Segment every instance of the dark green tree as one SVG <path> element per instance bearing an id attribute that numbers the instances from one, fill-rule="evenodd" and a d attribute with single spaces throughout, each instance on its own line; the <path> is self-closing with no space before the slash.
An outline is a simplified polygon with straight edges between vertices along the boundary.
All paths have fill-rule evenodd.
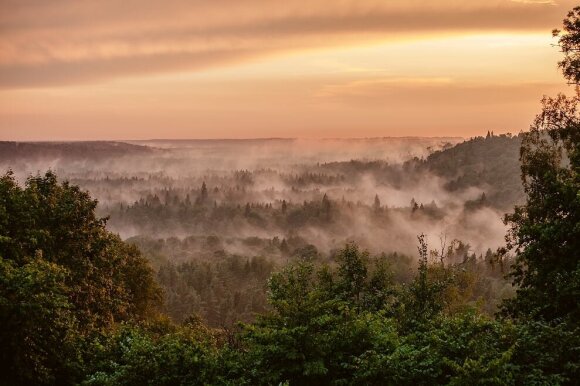
<path id="1" fill-rule="evenodd" d="M 373 347 L 373 342 L 383 341 L 393 334 L 395 323 L 377 311 L 383 308 L 380 302 L 385 293 L 392 290 L 390 281 L 381 270 L 374 270 L 373 274 L 369 276 L 369 260 L 366 252 L 360 252 L 354 244 L 349 244 L 336 256 L 337 267 L 317 267 L 312 261 L 302 260 L 286 267 L 280 272 L 273 275 L 269 282 L 269 300 L 273 310 L 269 314 L 260 316 L 255 324 L 245 326 L 244 342 L 247 346 L 246 356 L 253 384 L 276 384 L 286 381 L 293 385 L 314 385 L 349 384 L 355 365 L 356 358 Z"/>
<path id="2" fill-rule="evenodd" d="M 378 196 L 378 194 L 376 194 L 374 199 L 373 208 L 376 211 L 374 212 L 378 212 L 380 210 L 381 206 L 381 202 Z"/>
<path id="3" fill-rule="evenodd" d="M 567 15 L 563 22 L 563 30 L 554 29 L 553 34 L 555 36 L 559 36 L 559 45 L 565 57 L 559 64 L 564 76 L 570 83 L 578 85 L 580 82 L 580 5 L 571 10 Z"/>
<path id="4" fill-rule="evenodd" d="M 198 197 L 198 201 L 200 204 L 204 204 L 207 202 L 208 198 L 208 190 L 205 181 L 202 184 L 202 185 L 199 198 Z"/>
<path id="5" fill-rule="evenodd" d="M 543 98 L 543 110 L 536 118 L 529 132 L 524 134 L 520 155 L 523 185 L 527 196 L 526 204 L 515 208 L 515 212 L 505 217 L 511 228 L 508 237 L 508 247 L 516 252 L 517 257 L 511 275 L 518 287 L 517 296 L 505 304 L 506 313 L 513 316 L 550 321 L 558 319 L 565 319 L 577 325 L 580 318 L 580 214 L 580 113 L 578 109 L 580 98 L 578 94 L 572 98 L 560 94 L 555 98 Z M 564 22 L 564 34 L 560 39 L 560 44 L 567 57 L 561 64 L 566 78 L 577 85 L 580 78 L 577 55 L 580 48 L 580 8 L 575 8 Z"/>
<path id="6" fill-rule="evenodd" d="M 34 383 L 52 382 L 67 383 L 61 371 L 79 361 L 77 357 L 67 355 L 66 342 L 76 336 L 87 338 L 93 334 L 110 329 L 116 322 L 146 319 L 156 314 L 160 298 L 160 291 L 153 277 L 152 269 L 134 246 L 123 243 L 119 237 L 106 231 L 105 220 L 95 215 L 96 202 L 85 192 L 67 182 L 59 183 L 53 172 L 28 178 L 23 188 L 17 184 L 12 173 L 9 172 L 0 179 L 0 259 L 2 263 L 4 284 L 1 291 L 0 339 L 3 343 L 2 355 L 6 359 L 3 363 L 20 374 L 35 378 Z M 58 339 L 62 339 L 62 350 L 58 351 Z M 9 374 L 2 371 L 0 377 Z M 69 364 L 65 365 L 65 356 Z"/>
<path id="7" fill-rule="evenodd" d="M 75 363 L 80 354 L 78 347 L 79 327 L 67 295 L 67 289 L 64 282 L 69 272 L 56 264 L 37 257 L 21 265 L 11 260 L 0 258 L 0 348 L 0 359 L 3 369 L 0 375 L 0 384 L 18 385 L 23 384 L 67 384 L 72 382 L 77 371 Z"/>
<path id="8" fill-rule="evenodd" d="M 368 263 L 369 257 L 368 252 L 360 252 L 356 244 L 350 243 L 342 250 L 337 254 L 336 259 L 338 263 L 337 281 L 335 290 L 344 299 L 356 305 L 360 305 L 368 275 Z"/>
<path id="9" fill-rule="evenodd" d="M 326 193 L 323 196 L 322 201 L 321 201 L 323 217 L 327 220 L 329 220 L 331 216 L 331 203 Z"/>
<path id="10" fill-rule="evenodd" d="M 134 386 L 146 385 L 187 386 L 218 384 L 228 384 L 219 381 L 217 372 L 219 359 L 214 338 L 207 329 L 194 320 L 182 327 L 146 325 L 142 327 L 124 326 L 100 338 L 93 353 L 90 373 L 82 384 L 89 386 L 107 386 L 111 385 Z"/>

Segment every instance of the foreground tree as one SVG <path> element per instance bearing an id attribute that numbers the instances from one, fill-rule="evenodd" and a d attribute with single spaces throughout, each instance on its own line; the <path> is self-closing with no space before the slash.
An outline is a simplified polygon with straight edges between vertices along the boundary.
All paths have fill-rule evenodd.
<path id="1" fill-rule="evenodd" d="M 508 236 L 508 247 L 515 250 L 517 257 L 512 274 L 515 283 L 519 287 L 515 298 L 506 303 L 505 310 L 507 314 L 519 318 L 550 321 L 566 321 L 577 325 L 580 318 L 580 214 L 580 114 L 578 109 L 580 96 L 577 91 L 573 98 L 560 95 L 555 98 L 543 98 L 543 110 L 536 118 L 529 132 L 525 133 L 521 149 L 521 166 L 523 183 L 527 198 L 524 205 L 515 208 L 515 212 L 507 216 L 506 221 L 512 226 Z M 578 53 L 580 49 L 580 6 L 568 14 L 564 22 L 564 30 L 560 38 L 560 45 L 566 57 L 560 64 L 567 79 L 578 87 L 580 72 Z"/>
<path id="2" fill-rule="evenodd" d="M 525 384 L 574 384 L 580 377 L 580 253 L 580 114 L 579 108 L 580 56 L 580 6 L 569 13 L 564 21 L 564 31 L 555 31 L 565 57 L 559 64 L 566 79 L 576 87 L 574 97 L 559 95 L 555 98 L 544 97 L 543 110 L 536 118 L 529 132 L 524 134 L 520 156 L 523 184 L 528 199 L 505 219 L 512 226 L 507 236 L 508 248 L 516 251 L 516 260 L 511 273 L 517 288 L 516 296 L 504 303 L 503 314 L 511 317 L 520 323 L 518 341 L 511 361 L 522 369 L 522 379 Z"/>
<path id="3" fill-rule="evenodd" d="M 580 81 L 580 6 L 577 6 L 569 12 L 563 22 L 563 30 L 554 29 L 553 35 L 559 37 L 559 45 L 564 55 L 564 59 L 559 64 L 565 78 L 572 84 L 578 85 Z"/>
<path id="4" fill-rule="evenodd" d="M 63 282 L 69 271 L 57 265 L 38 258 L 19 266 L 10 260 L 0 259 L 0 344 L 2 348 L 0 355 L 3 370 L 0 374 L 0 384 L 35 384 L 39 383 L 54 384 L 59 383 L 66 384 L 71 383 L 77 370 L 75 363 L 80 354 L 77 344 L 80 336 L 79 327 L 67 297 L 67 289 Z"/>
<path id="5" fill-rule="evenodd" d="M 89 374 L 83 384 L 87 386 L 139 386 L 143 385 L 168 386 L 182 385 L 195 386 L 222 384 L 228 384 L 221 380 L 218 372 L 220 359 L 212 334 L 200 324 L 189 324 L 179 327 L 160 322 L 138 326 L 124 325 L 99 339 L 96 349 L 92 352 Z"/>
<path id="6" fill-rule="evenodd" d="M 392 282 L 390 269 L 380 257 L 371 257 L 353 244 L 349 244 L 335 255 L 334 264 L 327 266 L 316 266 L 310 261 L 303 261 L 292 264 L 273 276 L 269 283 L 269 297 L 273 312 L 260 317 L 254 325 L 246 325 L 241 342 L 243 349 L 239 361 L 244 364 L 240 378 L 249 384 L 332 385 L 431 385 L 480 383 L 494 385 L 516 384 L 523 382 L 525 374 L 529 369 L 512 362 L 512 353 L 518 332 L 511 322 L 496 321 L 468 307 L 464 309 L 449 309 L 445 291 L 461 285 L 457 280 L 465 269 L 451 264 L 445 267 L 427 260 L 428 249 L 423 236 L 419 238 L 421 259 L 415 279 L 407 285 L 398 285 Z M 547 380 L 541 373 L 535 380 Z"/>
<path id="7" fill-rule="evenodd" d="M 3 348 L 0 359 L 11 371 L 0 373 L 1 378 L 10 377 L 10 383 L 65 383 L 61 369 L 70 369 L 78 358 L 67 354 L 66 343 L 77 338 L 88 338 L 94 333 L 108 329 L 120 321 L 145 319 L 155 314 L 160 298 L 160 291 L 154 280 L 151 268 L 135 247 L 127 245 L 105 229 L 105 220 L 95 216 L 96 202 L 78 188 L 67 183 L 59 183 L 53 173 L 28 178 L 24 187 L 18 185 L 11 172 L 0 178 L 0 313 L 0 342 Z"/>

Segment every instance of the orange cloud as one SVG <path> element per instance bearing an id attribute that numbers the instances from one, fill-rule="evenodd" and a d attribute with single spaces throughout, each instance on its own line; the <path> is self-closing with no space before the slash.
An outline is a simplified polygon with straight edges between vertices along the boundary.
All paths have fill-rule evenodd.
<path id="1" fill-rule="evenodd" d="M 28 2 L 9 0 L 0 3 L 0 88 L 15 88 L 82 83 L 112 78 L 184 70 L 196 70 L 243 61 L 250 58 L 288 51 L 365 43 L 370 40 L 398 39 L 402 36 L 419 36 L 456 31 L 547 31 L 556 26 L 573 2 L 567 1 L 555 6 L 543 1 L 478 0 L 472 1 L 447 0 L 434 2 L 411 0 L 384 1 L 374 0 L 332 1 L 314 0 L 306 3 L 298 0 L 287 0 L 283 3 L 266 0 L 215 0 L 207 2 L 172 0 L 161 2 L 145 0 L 82 2 L 33 0 Z"/>
<path id="2" fill-rule="evenodd" d="M 498 132 L 525 130 L 539 108 L 539 100 L 543 94 L 552 94 L 565 88 L 556 64 L 560 56 L 550 33 L 573 5 L 572 1 L 561 2 L 493 0 L 356 0 L 286 0 L 282 2 L 267 0 L 158 1 L 148 0 L 102 1 L 34 0 L 0 0 L 0 139 L 83 139 L 261 137 L 330 137 L 420 135 L 470 136 L 491 130 Z"/>

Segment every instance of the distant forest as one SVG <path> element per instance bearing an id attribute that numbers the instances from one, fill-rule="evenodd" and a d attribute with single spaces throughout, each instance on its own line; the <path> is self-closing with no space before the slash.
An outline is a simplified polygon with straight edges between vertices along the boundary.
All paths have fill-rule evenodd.
<path id="1" fill-rule="evenodd" d="M 415 249 L 417 231 L 429 232 L 438 249 L 453 248 L 454 261 L 473 259 L 481 272 L 491 269 L 488 263 L 506 233 L 500 217 L 514 204 L 524 202 L 524 192 L 519 177 L 520 136 L 489 134 L 453 145 L 442 140 L 426 157 L 409 156 L 396 162 L 363 159 L 314 163 L 303 156 L 290 165 L 282 164 L 274 156 L 258 163 L 254 169 L 230 170 L 216 163 L 212 169 L 182 171 L 192 159 L 191 150 L 152 148 L 139 145 L 112 142 L 50 143 L 0 143 L 5 157 L 30 165 L 54 164 L 69 180 L 99 198 L 97 214 L 108 218 L 107 229 L 125 234 L 126 241 L 136 246 L 151 263 L 164 292 L 164 310 L 173 320 L 181 322 L 194 313 L 213 327 L 234 326 L 239 320 L 249 322 L 267 309 L 266 281 L 270 274 L 288 262 L 307 257 L 328 263 L 344 243 L 354 242 L 377 256 L 388 256 L 397 271 L 397 282 L 409 281 L 416 266 Z M 484 296 L 488 300 L 483 307 L 491 315 L 500 301 L 513 293 L 513 287 L 495 266 L 482 280 L 471 300 Z M 131 166 L 140 162 L 142 158 L 172 165 L 165 171 L 140 170 Z M 221 152 L 215 144 L 208 144 L 208 151 Z M 242 142 L 235 150 L 240 154 L 248 145 Z M 25 170 L 13 168 L 21 176 Z"/>

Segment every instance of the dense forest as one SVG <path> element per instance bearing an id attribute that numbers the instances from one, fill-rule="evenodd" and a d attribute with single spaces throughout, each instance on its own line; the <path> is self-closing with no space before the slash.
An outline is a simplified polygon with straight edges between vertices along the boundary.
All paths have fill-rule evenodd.
<path id="1" fill-rule="evenodd" d="M 578 111 L 580 76 L 580 6 L 568 14 L 562 31 L 554 31 L 565 58 L 559 64 L 566 80 L 577 87 L 575 96 L 544 97 L 542 109 L 527 132 L 515 136 L 489 134 L 462 142 L 453 139 L 407 140 L 393 144 L 378 139 L 361 141 L 351 154 L 340 154 L 341 143 L 307 145 L 285 140 L 251 141 L 242 143 L 157 141 L 153 143 L 0 143 L 0 163 L 9 169 L 0 179 L 0 327 L 1 361 L 0 384 L 165 385 L 576 385 L 580 375 L 580 115 Z M 381 158 L 388 145 L 403 151 Z M 296 155 L 299 146 L 308 150 Z"/>
<path id="2" fill-rule="evenodd" d="M 484 137 L 478 137 L 453 145 L 446 139 L 384 139 L 360 140 L 359 149 L 364 155 L 398 150 L 397 159 L 364 159 L 338 160 L 344 141 L 316 141 L 311 144 L 316 149 L 327 149 L 323 156 L 328 162 L 319 162 L 319 154 L 309 148 L 302 150 L 290 140 L 183 142 L 155 143 L 156 147 L 118 143 L 2 143 L 14 163 L 5 162 L 17 180 L 24 181 L 34 165 L 50 164 L 59 177 L 88 191 L 99 200 L 96 210 L 98 216 L 107 217 L 107 228 L 138 248 L 152 265 L 164 293 L 164 310 L 174 321 L 182 321 L 194 312 L 212 327 L 231 327 L 239 321 L 253 322 L 255 314 L 264 312 L 267 304 L 265 283 L 268 276 L 287 262 L 306 257 L 328 262 L 344 244 L 353 242 L 376 256 L 390 255 L 399 282 L 409 281 L 416 266 L 415 247 L 418 230 L 425 233 L 441 249 L 454 248 L 458 260 L 475 259 L 482 265 L 503 242 L 506 229 L 500 217 L 513 205 L 523 201 L 523 188 L 519 179 L 518 155 L 521 137 L 489 133 Z M 262 157 L 255 157 L 253 168 L 234 169 L 226 162 L 193 166 L 197 152 L 222 157 L 230 153 L 243 159 L 243 151 L 256 150 L 261 149 Z M 486 311 L 493 312 L 501 299 L 511 295 L 514 291 L 509 281 L 495 275 L 493 280 L 482 278 L 482 291 L 487 293 Z M 291 163 L 268 148 L 281 144 L 291 147 L 296 154 Z M 151 169 L 156 161 L 167 167 L 162 170 Z"/>

